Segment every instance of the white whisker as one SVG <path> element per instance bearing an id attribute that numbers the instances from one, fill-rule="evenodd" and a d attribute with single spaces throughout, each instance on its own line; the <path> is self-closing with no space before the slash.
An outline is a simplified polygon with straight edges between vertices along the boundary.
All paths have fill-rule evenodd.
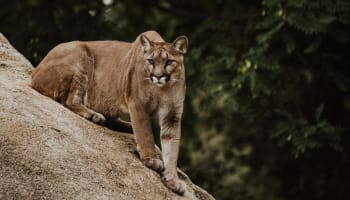
<path id="1" fill-rule="evenodd" d="M 178 77 L 177 78 L 173 78 L 169 80 L 172 81 L 176 82 L 182 80 L 184 80 L 184 78 Z"/>

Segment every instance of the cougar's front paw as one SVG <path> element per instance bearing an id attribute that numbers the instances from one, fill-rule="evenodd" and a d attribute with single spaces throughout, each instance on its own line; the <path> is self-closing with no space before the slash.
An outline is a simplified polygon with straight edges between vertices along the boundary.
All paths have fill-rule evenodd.
<path id="1" fill-rule="evenodd" d="M 91 117 L 91 121 L 97 124 L 103 125 L 106 124 L 106 119 L 102 114 L 98 113 L 96 113 L 96 112 L 92 114 Z"/>
<path id="2" fill-rule="evenodd" d="M 186 189 L 186 185 L 183 181 L 179 180 L 177 176 L 172 175 L 168 174 L 163 174 L 162 180 L 165 186 L 166 186 L 174 192 L 179 194 L 182 195 L 185 193 Z"/>
<path id="3" fill-rule="evenodd" d="M 143 161 L 141 162 L 145 163 L 143 164 L 150 168 L 158 172 L 162 172 L 164 169 L 164 165 L 162 160 L 154 158 L 145 158 L 141 160 Z"/>

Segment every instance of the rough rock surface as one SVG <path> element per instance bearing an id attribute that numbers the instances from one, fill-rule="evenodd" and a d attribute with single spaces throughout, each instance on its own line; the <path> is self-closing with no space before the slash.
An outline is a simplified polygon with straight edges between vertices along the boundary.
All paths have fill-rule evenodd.
<path id="1" fill-rule="evenodd" d="M 116 132 L 101 126 L 96 125 L 78 116 L 53 100 L 38 93 L 30 88 L 30 73 L 33 68 L 30 63 L 9 44 L 0 32 L 0 199 L 133 199 L 137 200 L 148 199 L 214 199 L 208 193 L 192 183 L 185 174 L 179 172 L 180 178 L 186 181 L 188 190 L 183 197 L 172 192 L 163 185 L 159 174 L 145 167 L 137 157 L 135 145 L 132 135 Z"/>

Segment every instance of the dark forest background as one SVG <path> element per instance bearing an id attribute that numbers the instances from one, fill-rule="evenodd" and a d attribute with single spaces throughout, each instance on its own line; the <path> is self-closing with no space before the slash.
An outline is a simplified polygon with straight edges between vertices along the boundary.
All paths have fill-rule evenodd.
<path id="1" fill-rule="evenodd" d="M 217 199 L 252 200 L 343 200 L 350 199 L 350 139 L 349 131 L 350 117 L 350 65 L 350 0 L 253 0 L 249 1 L 229 0 L 203 0 L 199 1 L 181 0 L 130 0 L 126 1 L 96 0 L 14 0 L 10 1 L 0 0 L 0 30 L 20 52 L 24 54 L 35 66 L 52 47 L 61 42 L 75 40 L 120 40 L 132 42 L 141 31 L 156 30 L 170 43 L 179 35 L 186 35 L 189 39 L 189 51 L 185 58 L 187 85 L 188 86 L 182 132 L 182 140 L 179 166 L 190 176 L 193 181 L 213 194 Z"/>

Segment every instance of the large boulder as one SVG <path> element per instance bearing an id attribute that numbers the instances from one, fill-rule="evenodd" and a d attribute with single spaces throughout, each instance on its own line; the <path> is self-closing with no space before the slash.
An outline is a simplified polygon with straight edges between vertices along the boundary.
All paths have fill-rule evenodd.
<path id="1" fill-rule="evenodd" d="M 118 132 L 94 124 L 80 117 L 53 100 L 38 93 L 30 87 L 30 74 L 33 68 L 29 62 L 9 44 L 0 32 L 0 199 L 125 199 L 129 200 L 158 199 L 214 199 L 211 195 L 191 182 L 183 172 L 179 171 L 179 177 L 186 182 L 188 191 L 183 197 L 172 192 L 162 184 L 160 175 L 144 166 L 137 157 L 135 143 L 132 135 Z"/>

